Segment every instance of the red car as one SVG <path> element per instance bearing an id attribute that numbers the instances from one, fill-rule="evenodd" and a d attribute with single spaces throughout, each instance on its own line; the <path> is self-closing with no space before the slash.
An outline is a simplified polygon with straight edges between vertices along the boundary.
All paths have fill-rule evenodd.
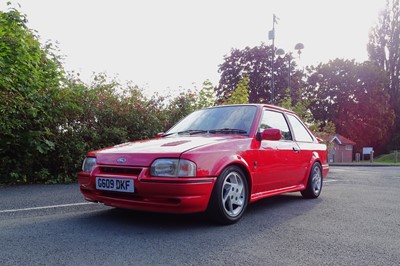
<path id="1" fill-rule="evenodd" d="M 271 105 L 247 104 L 219 106 L 195 111 L 182 120 L 165 133 L 160 134 L 154 139 L 132 142 L 88 153 L 78 177 L 80 189 L 87 201 L 100 202 L 114 207 L 157 212 L 182 213 L 207 212 L 217 221 L 224 224 L 236 223 L 242 216 L 248 204 L 263 198 L 284 193 L 300 191 L 304 198 L 317 198 L 321 192 L 323 180 L 328 174 L 329 168 L 327 161 L 327 146 L 319 142 L 297 115 L 291 111 Z"/>

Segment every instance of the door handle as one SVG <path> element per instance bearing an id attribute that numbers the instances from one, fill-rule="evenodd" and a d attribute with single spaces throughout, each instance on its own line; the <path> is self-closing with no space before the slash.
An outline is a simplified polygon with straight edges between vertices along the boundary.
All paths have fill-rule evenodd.
<path id="1" fill-rule="evenodd" d="M 297 153 L 301 152 L 300 151 L 300 148 L 298 147 L 293 147 L 293 151 Z"/>

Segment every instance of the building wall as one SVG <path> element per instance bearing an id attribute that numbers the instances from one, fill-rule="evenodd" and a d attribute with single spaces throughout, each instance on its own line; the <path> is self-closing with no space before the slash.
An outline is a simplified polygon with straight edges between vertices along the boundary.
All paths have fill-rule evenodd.
<path id="1" fill-rule="evenodd" d="M 340 145 L 336 143 L 335 143 L 333 148 L 330 152 L 330 161 L 333 162 L 337 163 L 346 162 L 352 162 L 353 150 L 353 146 L 351 145 Z"/>

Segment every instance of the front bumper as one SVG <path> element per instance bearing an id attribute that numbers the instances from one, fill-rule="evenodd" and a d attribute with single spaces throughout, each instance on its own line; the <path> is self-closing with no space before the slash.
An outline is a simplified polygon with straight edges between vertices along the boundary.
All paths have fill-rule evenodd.
<path id="1" fill-rule="evenodd" d="M 108 173 L 104 173 L 98 168 L 93 170 L 91 174 L 80 172 L 78 175 L 78 181 L 80 186 L 80 190 L 87 201 L 104 203 L 106 205 L 122 208 L 146 211 L 173 213 L 189 213 L 202 212 L 206 210 L 217 177 L 172 178 L 158 178 L 147 176 L 148 168 L 143 168 L 138 175 Z M 96 177 L 127 178 L 134 180 L 135 193 L 105 191 L 96 189 L 95 181 Z"/>

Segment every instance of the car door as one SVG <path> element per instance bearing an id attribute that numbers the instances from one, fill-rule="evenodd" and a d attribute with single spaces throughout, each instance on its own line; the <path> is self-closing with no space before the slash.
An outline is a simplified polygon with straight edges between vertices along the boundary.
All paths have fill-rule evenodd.
<path id="1" fill-rule="evenodd" d="M 259 151 L 259 160 L 257 166 L 257 175 L 255 176 L 258 187 L 257 192 L 261 192 L 279 189 L 297 185 L 295 182 L 296 178 L 294 176 L 299 163 L 299 147 L 293 139 L 290 128 L 283 113 L 275 110 L 264 109 L 262 118 L 259 129 L 260 132 L 267 128 L 276 128 L 280 130 L 282 135 L 282 139 L 277 141 L 263 140 L 262 139 Z"/>

